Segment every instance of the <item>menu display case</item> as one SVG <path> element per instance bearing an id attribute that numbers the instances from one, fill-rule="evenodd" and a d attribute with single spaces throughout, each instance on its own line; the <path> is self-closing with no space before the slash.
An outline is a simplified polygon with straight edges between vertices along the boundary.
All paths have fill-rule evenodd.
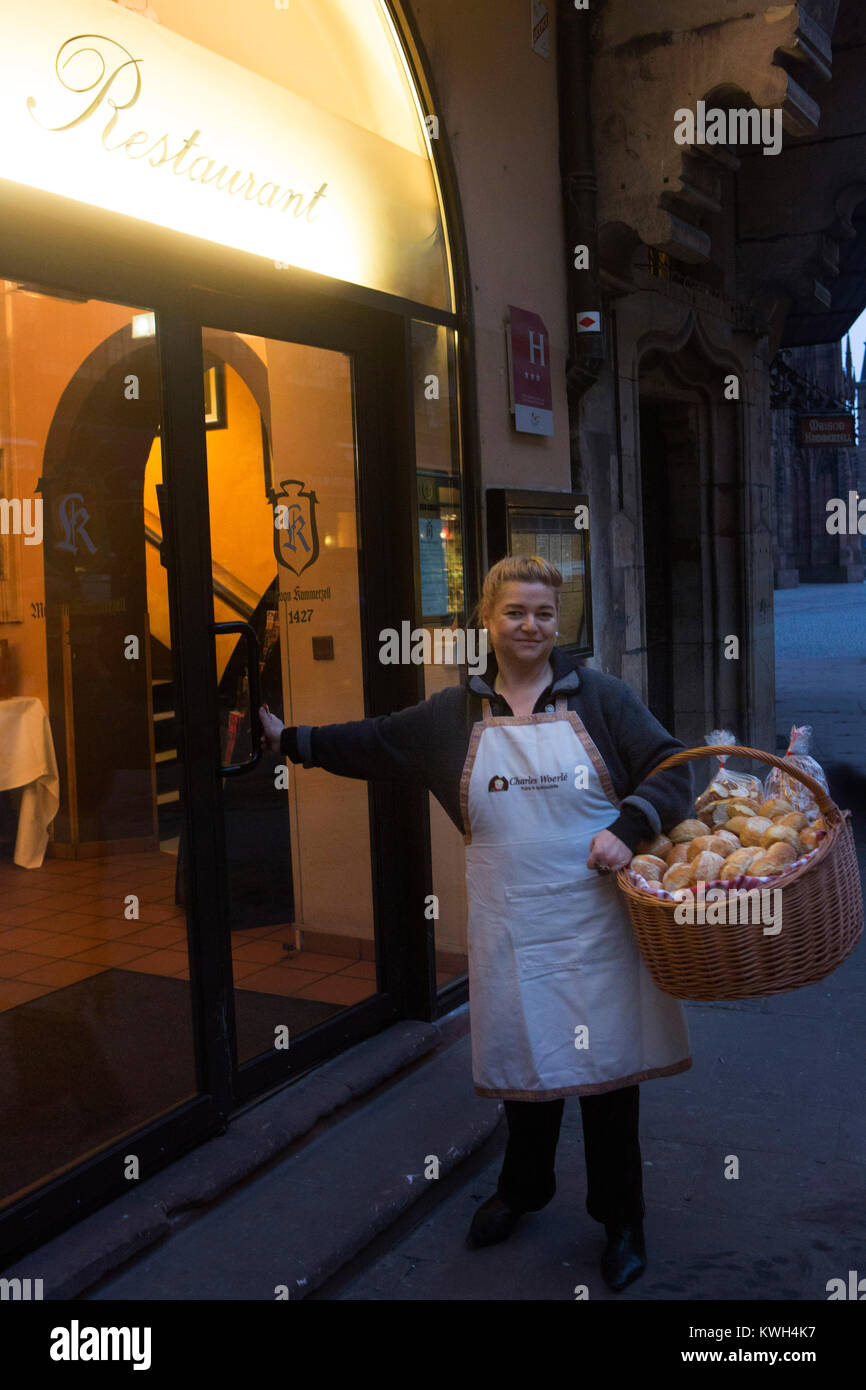
<path id="1" fill-rule="evenodd" d="M 488 561 L 491 566 L 506 555 L 537 555 L 555 565 L 562 575 L 560 629 L 557 645 L 577 655 L 591 655 L 593 651 L 590 570 L 589 500 L 586 494 L 488 489 L 487 494 L 488 536 Z"/>

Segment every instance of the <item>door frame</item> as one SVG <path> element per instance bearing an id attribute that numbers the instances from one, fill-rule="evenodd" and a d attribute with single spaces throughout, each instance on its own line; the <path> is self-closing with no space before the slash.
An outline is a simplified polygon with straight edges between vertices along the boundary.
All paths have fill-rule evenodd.
<path id="1" fill-rule="evenodd" d="M 186 809 L 196 807 L 188 828 L 189 915 L 193 1040 L 199 1095 L 133 1133 L 142 1171 L 150 1175 L 221 1131 L 237 1108 L 301 1075 L 400 1017 L 432 1019 L 437 1015 L 433 924 L 424 918 L 424 899 L 432 890 L 427 792 L 390 783 L 368 783 L 377 957 L 383 991 L 305 1034 L 292 1050 L 288 1069 L 285 1054 L 266 1055 L 236 1067 L 230 940 L 218 773 L 220 759 L 210 558 L 201 328 L 254 333 L 353 354 L 361 525 L 390 515 L 393 524 L 379 526 L 376 545 L 361 545 L 360 566 L 366 613 L 363 630 L 366 715 L 384 714 L 424 699 L 423 667 L 380 664 L 376 640 L 379 629 L 416 615 L 420 587 L 414 526 L 416 481 L 410 327 L 412 317 L 461 330 L 461 316 L 294 270 L 275 273 L 269 262 L 0 180 L 0 274 L 21 282 L 155 311 L 160 362 L 166 493 L 165 531 Z M 131 1143 L 129 1134 L 33 1190 L 0 1215 L 0 1255 L 14 1259 L 129 1190 L 121 1162 Z M 475 590 L 471 538 L 479 522 L 474 490 L 466 479 L 467 597 Z M 468 385 L 466 355 L 461 355 L 461 383 Z"/>
<path id="2" fill-rule="evenodd" d="M 225 846 L 218 782 L 218 719 L 211 572 L 201 328 L 243 332 L 349 354 L 352 358 L 360 530 L 359 557 L 365 718 L 403 708 L 424 698 L 423 667 L 384 665 L 378 659 L 378 632 L 416 613 L 415 471 L 402 465 L 414 456 L 411 350 L 407 320 L 366 306 L 343 306 L 324 323 L 321 314 L 300 303 L 289 319 L 282 307 L 213 295 L 203 288 L 191 293 L 185 317 L 156 314 L 164 382 L 186 373 L 183 389 L 172 392 L 172 415 L 164 415 L 169 542 L 168 557 L 192 550 L 197 559 L 187 581 L 178 571 L 173 589 L 188 602 L 178 640 L 185 653 L 177 683 L 181 727 L 193 730 L 194 746 L 180 761 L 189 771 L 188 804 L 195 805 L 205 843 L 190 844 L 191 861 L 201 855 L 202 874 L 194 870 L 204 919 L 196 922 L 192 939 L 207 981 L 207 998 L 219 1002 L 219 1017 L 206 1019 L 210 1059 L 221 1073 L 220 1048 L 236 1056 L 233 988 L 226 991 L 226 970 L 231 971 L 225 855 L 217 865 L 212 846 Z M 400 1017 L 435 1016 L 434 928 L 423 916 L 424 897 L 432 891 L 428 799 L 424 789 L 369 782 L 368 791 L 376 959 L 383 990 L 308 1031 L 286 1054 L 272 1052 L 233 1067 L 232 1100 L 235 1106 L 306 1072 L 326 1058 L 377 1032 Z M 196 713 L 212 730 L 213 777 L 208 770 L 208 752 L 195 733 Z M 228 948 L 227 958 L 205 962 L 214 933 Z M 184 459 L 183 470 L 175 470 L 169 460 Z M 418 922 L 414 934 L 405 924 Z"/>

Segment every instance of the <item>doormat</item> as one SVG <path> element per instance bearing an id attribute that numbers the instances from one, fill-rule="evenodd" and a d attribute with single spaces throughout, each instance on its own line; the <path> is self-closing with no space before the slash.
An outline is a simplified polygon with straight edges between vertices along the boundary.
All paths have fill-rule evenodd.
<path id="1" fill-rule="evenodd" d="M 29 1185 L 195 1096 L 196 1092 L 189 981 L 114 968 L 0 1013 L 0 1201 Z M 339 1005 L 239 989 L 234 990 L 239 1053 L 242 1062 L 271 1048 L 276 1025 L 288 1025 L 291 1039 L 342 1011 Z"/>

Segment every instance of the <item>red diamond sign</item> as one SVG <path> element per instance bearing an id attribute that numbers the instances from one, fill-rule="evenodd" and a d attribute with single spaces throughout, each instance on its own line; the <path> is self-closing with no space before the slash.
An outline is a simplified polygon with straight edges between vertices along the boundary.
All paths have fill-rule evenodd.
<path id="1" fill-rule="evenodd" d="M 584 311 L 577 314 L 577 327 L 579 332 L 600 332 L 600 313 L 595 311 Z"/>

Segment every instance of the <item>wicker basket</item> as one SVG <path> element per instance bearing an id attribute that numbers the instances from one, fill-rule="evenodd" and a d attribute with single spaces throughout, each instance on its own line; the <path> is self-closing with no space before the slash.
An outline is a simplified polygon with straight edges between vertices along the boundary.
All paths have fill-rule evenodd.
<path id="1" fill-rule="evenodd" d="M 649 776 L 695 758 L 717 754 L 750 757 L 779 768 L 803 783 L 812 794 L 825 821 L 828 832 L 810 859 L 790 873 L 767 880 L 763 887 L 782 890 L 781 930 L 775 935 L 765 935 L 762 923 L 722 924 L 677 922 L 674 914 L 680 903 L 662 900 L 628 882 L 625 869 L 617 873 L 617 882 L 625 897 L 643 959 L 658 989 L 676 998 L 692 1000 L 727 1000 L 766 996 L 798 989 L 826 977 L 848 957 L 863 932 L 863 901 L 849 811 L 841 811 L 820 785 L 788 760 L 743 746 L 717 746 L 681 751 L 661 762 Z"/>

